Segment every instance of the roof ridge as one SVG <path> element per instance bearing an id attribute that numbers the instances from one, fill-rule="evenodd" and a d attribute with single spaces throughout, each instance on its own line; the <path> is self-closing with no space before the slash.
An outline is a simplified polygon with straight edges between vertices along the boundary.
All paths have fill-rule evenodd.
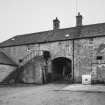
<path id="1" fill-rule="evenodd" d="M 49 30 L 38 32 L 27 33 L 25 34 L 26 33 L 17 35 L 13 36 L 15 37 L 10 38 L 10 39 L 20 36 L 26 36 L 30 35 L 30 36 L 34 34 L 40 34 L 48 32 L 55 32 L 56 31 L 57 32 L 63 30 L 69 29 L 73 29 L 74 27 L 74 29 L 78 27 L 76 26 L 72 27 L 62 28 L 55 30 Z M 94 24 L 90 24 L 79 26 L 80 27 L 85 27 L 89 26 L 98 25 L 105 24 L 105 23 L 96 23 Z"/>
<path id="2" fill-rule="evenodd" d="M 73 27 L 60 29 L 54 30 L 45 31 L 41 32 L 32 33 L 28 34 L 20 35 L 15 36 L 1 43 L 0 42 L 0 47 L 16 46 L 30 44 L 42 43 L 51 42 L 65 40 L 70 40 L 79 38 L 92 37 L 101 36 L 105 35 L 105 23 L 100 23 L 96 24 L 92 24 L 80 26 L 76 27 L 78 26 Z M 69 34 L 69 36 L 67 37 L 64 36 L 67 34 Z"/>

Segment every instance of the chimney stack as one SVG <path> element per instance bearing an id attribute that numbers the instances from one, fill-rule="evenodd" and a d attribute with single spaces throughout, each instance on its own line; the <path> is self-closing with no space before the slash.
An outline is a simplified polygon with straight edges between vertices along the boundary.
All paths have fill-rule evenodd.
<path id="1" fill-rule="evenodd" d="M 80 12 L 78 12 L 78 16 L 76 16 L 76 26 L 82 26 L 82 14 L 81 16 Z"/>
<path id="2" fill-rule="evenodd" d="M 53 30 L 56 30 L 60 28 L 60 22 L 57 18 L 56 16 L 56 19 L 53 20 Z"/>

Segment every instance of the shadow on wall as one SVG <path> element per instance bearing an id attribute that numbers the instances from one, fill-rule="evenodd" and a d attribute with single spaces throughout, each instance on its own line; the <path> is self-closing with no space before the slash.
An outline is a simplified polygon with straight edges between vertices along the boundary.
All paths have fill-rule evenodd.
<path id="1" fill-rule="evenodd" d="M 23 81 L 21 79 L 22 74 L 23 70 L 23 67 L 19 68 L 18 66 L 16 69 L 17 70 L 15 70 L 8 75 L 2 82 L 2 84 L 10 84 L 19 83 L 23 83 Z"/>

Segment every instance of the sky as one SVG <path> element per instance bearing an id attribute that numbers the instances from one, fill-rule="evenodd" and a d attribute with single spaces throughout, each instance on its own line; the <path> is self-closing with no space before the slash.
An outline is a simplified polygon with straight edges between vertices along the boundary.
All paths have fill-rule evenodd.
<path id="1" fill-rule="evenodd" d="M 45 31 L 54 29 L 53 28 L 53 18 L 54 20 L 57 16 L 60 21 L 60 28 L 64 28 L 75 27 L 76 22 L 76 18 L 77 12 L 80 12 L 83 17 L 83 25 L 100 23 L 104 23 L 105 21 L 105 0 L 0 0 L 0 42 L 2 42 L 14 36 L 19 35 L 30 33 Z"/>

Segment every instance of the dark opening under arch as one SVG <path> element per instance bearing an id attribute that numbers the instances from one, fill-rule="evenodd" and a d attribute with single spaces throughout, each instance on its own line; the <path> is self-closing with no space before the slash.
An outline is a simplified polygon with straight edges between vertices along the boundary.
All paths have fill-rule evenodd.
<path id="1" fill-rule="evenodd" d="M 61 80 L 65 81 L 63 80 L 70 81 L 71 80 L 72 74 L 72 61 L 70 59 L 63 57 L 58 57 L 60 58 L 55 58 L 52 62 L 52 73 L 53 71 L 52 76 L 52 80 L 55 81 L 63 81 Z"/>

